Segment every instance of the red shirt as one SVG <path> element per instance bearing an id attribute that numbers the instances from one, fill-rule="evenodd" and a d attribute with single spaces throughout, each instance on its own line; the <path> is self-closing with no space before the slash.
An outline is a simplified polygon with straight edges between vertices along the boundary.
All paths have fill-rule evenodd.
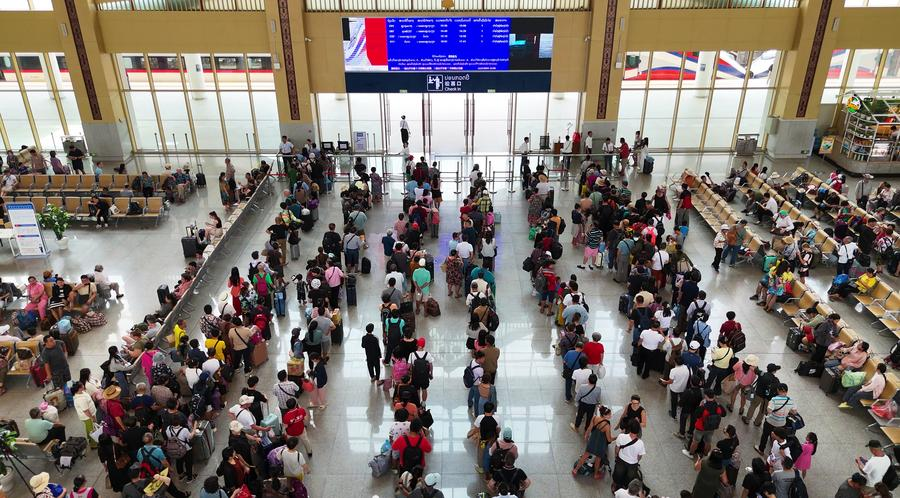
<path id="1" fill-rule="evenodd" d="M 583 351 L 588 360 L 587 363 L 591 365 L 600 364 L 602 361 L 605 349 L 602 343 L 593 341 L 591 341 L 584 344 Z"/>
<path id="2" fill-rule="evenodd" d="M 688 191 L 684 191 L 680 194 L 681 204 L 681 209 L 690 209 L 693 207 L 692 202 L 692 194 Z"/>
<path id="3" fill-rule="evenodd" d="M 729 335 L 736 330 L 743 330 L 739 322 L 732 320 L 727 320 L 721 325 L 720 330 L 720 334 L 727 336 L 731 336 Z"/>
<path id="4" fill-rule="evenodd" d="M 546 279 L 547 283 L 547 291 L 557 291 L 557 277 L 553 270 L 545 268 L 540 271 Z"/>
<path id="5" fill-rule="evenodd" d="M 626 144 L 628 143 L 622 143 L 620 147 L 620 158 L 623 160 L 627 159 L 630 153 L 630 147 Z"/>
<path id="6" fill-rule="evenodd" d="M 288 411 L 283 415 L 282 420 L 285 426 L 285 433 L 292 437 L 297 437 L 304 433 L 305 427 L 306 410 L 301 407 L 297 407 Z"/>
<path id="7" fill-rule="evenodd" d="M 404 451 L 407 446 L 407 438 L 412 446 L 419 446 L 422 452 L 422 459 L 420 463 L 421 467 L 425 467 L 425 454 L 432 452 L 432 445 L 428 439 L 412 433 L 407 436 L 397 438 L 393 443 L 391 448 L 399 453 L 400 457 L 399 456 L 400 467 L 406 467 L 403 457 Z M 416 442 L 420 440 L 422 442 Z"/>

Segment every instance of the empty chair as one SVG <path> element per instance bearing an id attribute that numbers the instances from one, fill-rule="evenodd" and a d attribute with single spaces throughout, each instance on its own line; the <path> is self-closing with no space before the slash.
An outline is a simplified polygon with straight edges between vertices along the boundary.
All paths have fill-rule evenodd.
<path id="1" fill-rule="evenodd" d="M 158 196 L 146 198 L 146 208 L 145 212 L 143 216 L 149 218 L 153 218 L 158 226 L 160 217 L 164 214 L 163 208 L 164 206 L 163 202 L 163 198 Z"/>
<path id="2" fill-rule="evenodd" d="M 77 197 L 66 197 L 64 200 L 65 211 L 71 215 L 77 218 L 82 215 L 80 207 L 81 207 L 81 198 Z"/>
<path id="3" fill-rule="evenodd" d="M 865 307 L 876 318 L 880 319 L 886 316 L 890 318 L 896 318 L 896 314 L 900 311 L 900 294 L 893 292 L 883 301 L 875 301 L 871 304 Z M 878 322 L 880 320 L 876 320 L 873 324 Z"/>
<path id="4" fill-rule="evenodd" d="M 64 194 L 68 193 L 73 194 L 78 192 L 82 181 L 82 175 L 66 175 L 64 185 L 61 190 Z M 88 186 L 91 184 L 87 181 Z"/>
<path id="5" fill-rule="evenodd" d="M 16 187 L 16 191 L 26 192 L 30 192 L 35 180 L 35 175 L 20 175 L 18 178 L 18 183 Z"/>
<path id="6" fill-rule="evenodd" d="M 112 176 L 112 188 L 117 190 L 121 190 L 123 188 L 127 185 L 130 185 L 128 175 L 117 174 Z"/>
<path id="7" fill-rule="evenodd" d="M 31 202 L 33 203 L 35 211 L 38 212 L 42 212 L 47 204 L 46 198 L 42 196 L 36 196 L 31 198 Z"/>
<path id="8" fill-rule="evenodd" d="M 47 197 L 46 200 L 47 205 L 52 205 L 59 208 L 63 208 L 63 198 L 58 196 L 53 196 L 51 197 Z"/>
<path id="9" fill-rule="evenodd" d="M 113 184 L 113 175 L 109 174 L 103 174 L 99 176 L 98 188 L 102 190 L 104 188 L 112 188 Z"/>

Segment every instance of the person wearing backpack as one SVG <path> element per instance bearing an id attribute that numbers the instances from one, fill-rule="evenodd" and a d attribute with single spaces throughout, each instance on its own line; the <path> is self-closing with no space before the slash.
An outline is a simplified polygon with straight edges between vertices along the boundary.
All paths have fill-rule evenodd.
<path id="1" fill-rule="evenodd" d="M 182 481 L 186 484 L 190 484 L 196 479 L 197 475 L 194 471 L 193 464 L 193 454 L 190 442 L 196 433 L 196 429 L 190 430 L 182 426 L 180 420 L 176 419 L 166 429 L 164 433 L 165 441 L 165 450 L 167 457 L 173 461 L 176 469 Z"/>
<path id="2" fill-rule="evenodd" d="M 720 335 L 717 342 L 717 346 L 711 350 L 711 362 L 708 367 L 708 373 L 705 388 L 712 388 L 717 395 L 722 394 L 722 381 L 731 374 L 733 365 L 737 361 L 733 350 L 730 346 L 726 338 Z"/>
<path id="3" fill-rule="evenodd" d="M 780 382 L 775 374 L 781 367 L 773 363 L 767 365 L 766 372 L 759 374 L 757 380 L 751 387 L 755 386 L 753 391 L 754 395 L 752 399 L 746 415 L 741 417 L 742 421 L 747 425 L 754 417 L 754 412 L 757 412 L 754 423 L 757 427 L 761 426 L 767 404 L 771 398 L 775 396 L 777 387 Z"/>
<path id="4" fill-rule="evenodd" d="M 403 337 L 403 333 L 406 323 L 404 319 L 400 318 L 400 313 L 398 308 L 392 308 L 389 313 L 389 317 L 385 321 L 385 332 L 383 340 L 385 347 L 385 356 L 383 362 L 384 365 L 388 365 L 393 351 L 401 342 Z"/>
<path id="5" fill-rule="evenodd" d="M 707 349 L 711 344 L 710 334 L 712 329 L 708 324 L 706 315 L 701 312 L 696 315 L 696 319 L 688 330 L 689 330 L 689 337 L 685 339 L 693 343 L 695 341 L 699 343 L 699 347 L 697 353 L 701 361 L 705 361 L 705 356 Z"/>
<path id="6" fill-rule="evenodd" d="M 565 396 L 566 402 L 571 402 L 573 397 L 572 390 L 573 386 L 572 373 L 579 367 L 581 358 L 586 358 L 583 352 L 583 342 L 577 342 L 574 348 L 566 353 L 562 358 L 562 362 L 563 366 L 562 371 L 562 376 L 565 382 Z"/>
<path id="7" fill-rule="evenodd" d="M 425 454 L 432 452 L 432 444 L 422 433 L 422 423 L 417 419 L 410 423 L 409 433 L 396 439 L 390 448 L 399 455 L 398 466 L 401 471 L 407 471 L 418 465 L 425 468 L 426 464 Z"/>
<path id="8" fill-rule="evenodd" d="M 136 459 L 142 478 L 148 478 L 158 473 L 164 469 L 170 467 L 170 464 L 161 448 L 153 443 L 153 434 L 149 432 L 142 437 L 143 446 L 139 448 L 136 455 Z"/>
<path id="9" fill-rule="evenodd" d="M 798 470 L 794 469 L 794 463 L 792 457 L 785 457 L 782 461 L 782 469 L 772 473 L 772 481 L 775 486 L 777 498 L 808 498 L 805 484 Z"/>
<path id="10" fill-rule="evenodd" d="M 433 366 L 434 358 L 429 352 L 425 351 L 426 339 L 420 336 L 417 340 L 417 351 L 410 353 L 408 361 L 411 366 L 411 373 L 412 385 L 418 390 L 421 403 L 425 403 L 427 399 L 427 390 L 433 377 Z"/>
<path id="11" fill-rule="evenodd" d="M 703 393 L 704 397 L 702 404 L 694 410 L 695 419 L 693 436 L 689 449 L 683 449 L 682 453 L 693 459 L 702 454 L 710 447 L 713 435 L 721 424 L 722 419 L 726 414 L 725 409 L 717 403 L 715 394 L 713 390 L 706 388 Z M 698 449 L 702 441 L 703 447 Z"/>
<path id="12" fill-rule="evenodd" d="M 511 454 L 515 460 L 518 458 L 518 448 L 513 439 L 512 429 L 509 427 L 504 427 L 501 433 L 501 437 L 497 439 L 486 449 L 484 461 L 482 468 L 484 470 L 486 478 L 503 467 L 506 455 Z"/>
<path id="13" fill-rule="evenodd" d="M 472 427 L 467 435 L 468 438 L 477 442 L 480 453 L 477 467 L 476 468 L 479 473 L 483 473 L 489 469 L 489 450 L 500 433 L 500 422 L 495 414 L 496 406 L 493 402 L 489 402 L 484 405 L 484 413 L 478 416 L 474 419 Z"/>
<path id="14" fill-rule="evenodd" d="M 789 414 L 794 414 L 797 412 L 794 402 L 787 394 L 788 390 L 788 386 L 783 383 L 779 383 L 776 388 L 776 395 L 769 400 L 766 410 L 766 415 L 765 420 L 760 438 L 759 445 L 755 448 L 758 453 L 763 454 L 765 453 L 772 431 L 778 428 L 784 428 L 786 423 L 786 419 Z M 790 455 L 793 457 L 799 456 L 799 453 Z"/>
<path id="15" fill-rule="evenodd" d="M 483 366 L 485 359 L 483 351 L 475 351 L 473 359 L 464 371 L 463 377 L 464 385 L 469 391 L 467 400 L 469 410 L 474 410 L 477 401 L 479 396 L 478 389 L 485 371 Z"/>

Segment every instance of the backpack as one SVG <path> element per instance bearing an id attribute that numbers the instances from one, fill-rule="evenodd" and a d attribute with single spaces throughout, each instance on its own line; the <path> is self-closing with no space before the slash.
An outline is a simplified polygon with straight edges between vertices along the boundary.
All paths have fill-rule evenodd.
<path id="1" fill-rule="evenodd" d="M 151 460 L 156 461 L 157 459 L 153 456 L 151 451 L 149 451 L 142 447 L 139 451 L 142 457 L 139 467 L 141 479 L 147 479 L 158 473 L 162 468 L 162 462 L 157 461 L 159 468 L 150 463 Z"/>
<path id="2" fill-rule="evenodd" d="M 640 330 L 644 330 L 650 328 L 651 322 L 649 309 L 645 307 L 643 308 L 637 308 L 636 312 L 638 316 L 638 326 Z"/>
<path id="3" fill-rule="evenodd" d="M 792 459 L 797 459 L 802 453 L 802 445 L 798 439 L 795 435 L 791 435 L 786 438 L 786 445 L 789 450 Z"/>
<path id="4" fill-rule="evenodd" d="M 744 349 L 746 345 L 746 335 L 739 329 L 734 331 L 731 337 L 730 345 L 734 353 L 738 353 Z"/>
<path id="5" fill-rule="evenodd" d="M 535 291 L 539 293 L 543 293 L 547 291 L 548 284 L 547 279 L 541 272 L 535 277 L 533 286 Z"/>
<path id="6" fill-rule="evenodd" d="M 139 215 L 143 214 L 143 210 L 137 202 L 131 201 L 130 201 L 128 205 L 127 215 Z"/>
<path id="7" fill-rule="evenodd" d="M 718 404 L 714 403 L 711 411 L 708 407 L 703 409 L 708 412 L 703 424 L 704 430 L 705 431 L 713 430 L 718 429 L 721 423 L 722 416 L 718 411 L 722 409 Z"/>
<path id="8" fill-rule="evenodd" d="M 523 271 L 530 272 L 534 270 L 535 266 L 533 259 L 530 256 L 525 258 L 525 260 L 523 260 L 522 267 Z"/>
<path id="9" fill-rule="evenodd" d="M 499 326 L 499 317 L 493 309 L 489 309 L 488 312 L 487 322 L 485 325 L 489 331 L 493 332 L 497 330 Z"/>
<path id="10" fill-rule="evenodd" d="M 798 470 L 795 470 L 795 478 L 791 483 L 788 492 L 788 498 L 808 498 L 809 496 L 807 489 L 803 480 L 802 479 Z"/>
<path id="11" fill-rule="evenodd" d="M 892 463 L 887 470 L 882 479 L 882 483 L 886 485 L 890 490 L 896 489 L 900 483 L 900 479 L 898 479 L 898 474 L 895 465 Z"/>
<path id="12" fill-rule="evenodd" d="M 269 292 L 268 286 L 268 282 L 267 282 L 265 277 L 260 278 L 259 276 L 255 277 L 254 287 L 256 291 L 259 296 L 267 296 Z"/>
<path id="13" fill-rule="evenodd" d="M 508 453 L 510 448 L 500 448 L 498 445 L 494 452 L 490 456 L 489 463 L 489 467 L 491 471 L 496 471 L 500 469 L 504 466 L 505 455 Z"/>
<path id="14" fill-rule="evenodd" d="M 564 219 L 562 218 L 560 218 L 560 222 L 558 232 L 559 235 L 563 234 L 567 225 Z"/>
<path id="15" fill-rule="evenodd" d="M 196 419 L 197 418 L 204 416 L 206 412 L 206 401 L 204 396 L 200 393 L 196 393 L 191 396 L 189 403 L 189 409 Z"/>
<path id="16" fill-rule="evenodd" d="M 412 353 L 415 358 L 412 363 L 412 378 L 413 382 L 426 381 L 430 378 L 430 374 L 429 363 L 427 359 L 428 353 L 426 352 L 421 358 L 416 352 Z"/>
<path id="17" fill-rule="evenodd" d="M 704 301 L 702 306 L 698 305 L 696 299 L 694 302 L 695 306 L 694 310 L 688 320 L 692 323 L 699 320 L 701 313 L 705 317 L 707 314 L 708 302 Z"/>
<path id="18" fill-rule="evenodd" d="M 424 453 L 419 445 L 421 444 L 422 439 L 421 435 L 417 440 L 417 444 L 413 446 L 410 441 L 408 435 L 403 435 L 407 445 L 402 454 L 402 461 L 403 459 L 405 469 L 412 469 L 413 467 L 421 465 L 422 460 Z"/>
<path id="19" fill-rule="evenodd" d="M 708 324 L 701 320 L 698 320 L 694 325 L 696 329 L 695 331 L 697 335 L 702 339 L 702 346 L 706 348 L 710 347 L 711 343 L 710 338 L 711 328 Z"/>
<path id="20" fill-rule="evenodd" d="M 392 337 L 397 339 L 402 338 L 402 331 L 400 325 L 400 320 L 394 321 L 388 320 L 387 337 L 389 341 Z"/>
<path id="21" fill-rule="evenodd" d="M 177 433 L 172 435 L 171 427 L 166 430 L 166 439 L 164 449 L 167 456 L 173 459 L 179 459 L 185 456 L 187 452 L 187 449 L 184 443 L 177 437 Z"/>
<path id="22" fill-rule="evenodd" d="M 474 369 L 471 364 L 464 369 L 463 375 L 463 380 L 465 388 L 471 388 L 474 384 L 475 380 Z"/>

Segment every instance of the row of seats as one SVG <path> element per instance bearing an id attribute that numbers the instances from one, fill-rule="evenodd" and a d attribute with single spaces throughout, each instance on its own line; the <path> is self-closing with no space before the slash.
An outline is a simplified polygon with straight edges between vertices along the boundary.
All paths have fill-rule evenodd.
<path id="1" fill-rule="evenodd" d="M 142 175 L 101 174 L 95 183 L 94 175 L 48 175 L 32 174 L 19 176 L 15 194 L 46 195 L 54 193 L 61 195 L 89 195 L 93 192 L 107 188 L 114 191 L 120 190 L 131 183 Z M 162 184 L 168 174 L 150 175 L 156 188 Z"/>
<path id="2" fill-rule="evenodd" d="M 694 200 L 694 206 L 698 213 L 715 232 L 719 231 L 721 224 L 736 225 L 742 218 L 730 208 L 727 202 L 704 183 L 696 182 L 696 193 Z M 741 246 L 747 249 L 739 258 L 739 262 L 747 262 L 752 261 L 753 257 L 759 250 L 763 243 L 762 239 L 747 227 L 744 240 L 740 241 Z"/>
<path id="3" fill-rule="evenodd" d="M 768 192 L 779 204 L 779 210 L 787 211 L 789 216 L 795 224 L 803 227 L 807 227 L 811 226 L 816 228 L 816 233 L 812 245 L 818 248 L 823 257 L 823 263 L 828 264 L 833 261 L 828 257 L 839 244 L 833 237 L 829 236 L 817 222 L 808 216 L 804 214 L 792 203 L 779 194 L 775 189 L 763 181 L 756 175 L 752 173 L 748 173 L 747 178 L 747 184 L 743 190 L 745 195 L 749 195 L 752 191 L 757 190 L 764 194 Z M 778 246 L 773 249 L 779 250 Z"/>
<path id="4" fill-rule="evenodd" d="M 157 225 L 159 221 L 166 213 L 162 197 L 156 196 L 147 198 L 141 197 L 126 198 L 122 197 L 112 199 L 114 208 L 109 215 L 118 225 L 118 220 L 125 218 L 134 219 L 153 219 Z M 42 212 L 47 205 L 53 205 L 64 210 L 77 220 L 84 220 L 90 217 L 90 197 L 66 197 L 52 196 L 48 197 L 38 196 L 27 197 L 17 196 L 12 198 L 11 202 L 32 202 L 36 212 Z M 135 203 L 142 209 L 140 214 L 128 214 L 130 201 Z"/>

